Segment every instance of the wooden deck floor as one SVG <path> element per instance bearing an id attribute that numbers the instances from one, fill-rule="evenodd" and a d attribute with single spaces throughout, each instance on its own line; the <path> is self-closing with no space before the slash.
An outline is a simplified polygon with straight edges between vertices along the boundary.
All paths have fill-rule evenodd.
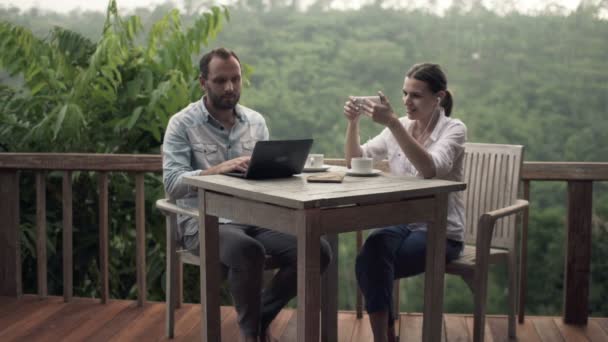
<path id="1" fill-rule="evenodd" d="M 71 303 L 64 303 L 62 297 L 50 297 L 43 299 L 30 295 L 17 299 L 0 296 L 0 341 L 165 341 L 165 303 L 149 303 L 140 309 L 134 301 L 114 300 L 106 305 L 99 304 L 99 300 L 80 298 L 75 298 Z M 608 318 L 591 318 L 586 328 L 564 325 L 559 317 L 527 317 L 525 323 L 518 326 L 518 342 L 545 341 L 608 341 Z M 368 342 L 372 340 L 371 330 L 367 318 L 357 320 L 354 312 L 344 312 L 339 313 L 339 342 Z M 176 334 L 175 341 L 198 341 L 200 334 L 200 312 L 197 305 L 187 304 L 176 312 Z M 470 341 L 473 322 L 471 315 L 446 314 L 444 319 L 446 341 Z M 295 341 L 296 320 L 294 310 L 283 310 L 271 326 L 271 332 L 278 340 L 288 342 Z M 401 341 L 419 341 L 422 321 L 420 314 L 401 314 L 399 325 Z M 486 329 L 486 341 L 505 341 L 507 320 L 505 316 L 489 316 Z M 223 341 L 237 341 L 236 313 L 232 307 L 222 307 L 222 331 Z"/>

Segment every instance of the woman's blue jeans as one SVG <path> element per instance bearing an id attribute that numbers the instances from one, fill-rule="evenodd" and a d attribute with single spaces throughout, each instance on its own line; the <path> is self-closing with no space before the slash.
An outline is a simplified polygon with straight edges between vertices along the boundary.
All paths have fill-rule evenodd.
<path id="1" fill-rule="evenodd" d="M 424 272 L 425 266 L 427 231 L 412 231 L 404 224 L 377 229 L 367 238 L 356 260 L 356 275 L 359 286 L 365 298 L 366 310 L 370 313 L 388 311 L 389 315 L 389 325 L 394 323 L 392 292 L 394 280 L 419 274 Z M 463 247 L 463 242 L 447 239 L 446 244 L 446 263 L 458 257 Z"/>

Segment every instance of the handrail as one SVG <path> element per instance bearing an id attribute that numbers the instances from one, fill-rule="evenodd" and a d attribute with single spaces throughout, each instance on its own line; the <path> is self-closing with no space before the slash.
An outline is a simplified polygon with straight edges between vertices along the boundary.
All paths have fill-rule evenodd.
<path id="1" fill-rule="evenodd" d="M 101 296 L 104 303 L 108 300 L 108 196 L 108 172 L 132 172 L 136 174 L 136 209 L 137 283 L 140 306 L 145 300 L 145 215 L 143 174 L 147 172 L 157 173 L 162 172 L 162 160 L 159 154 L 98 154 L 76 153 L 0 153 L 0 214 L 3 224 L 0 233 L 3 237 L 0 241 L 0 295 L 21 295 L 19 239 L 19 171 L 33 170 L 36 176 L 37 232 L 37 243 L 38 295 L 47 296 L 46 268 L 46 249 L 45 245 L 46 226 L 45 211 L 46 199 L 43 190 L 46 186 L 45 177 L 49 171 L 65 171 L 63 185 L 64 195 L 64 266 L 71 269 L 71 181 L 70 172 L 75 171 L 99 171 L 100 201 L 99 216 L 100 226 Z M 588 288 L 588 276 L 590 252 L 581 254 L 581 250 L 590 250 L 590 234 L 592 181 L 608 181 L 608 162 L 547 162 L 525 161 L 522 168 L 523 198 L 530 200 L 530 181 L 568 181 L 568 235 L 566 283 L 576 291 L 576 300 L 572 300 L 569 293 L 565 294 L 564 316 L 567 322 L 587 322 L 586 308 L 587 300 L 579 300 Z M 523 217 L 522 239 L 522 272 L 520 280 L 520 321 L 523 321 L 523 309 L 525 302 L 526 278 L 525 272 L 528 214 L 527 209 Z M 71 275 L 64 275 L 64 296 L 68 301 L 71 296 Z M 331 164 L 344 164 L 344 159 L 326 159 Z"/>
<path id="2" fill-rule="evenodd" d="M 0 153 L 0 169 L 38 170 L 81 171 L 146 172 L 158 172 L 162 171 L 162 164 L 160 155 L 144 154 L 98 154 L 76 153 Z"/>
<path id="3" fill-rule="evenodd" d="M 608 162 L 524 162 L 521 177 L 523 184 L 523 197 L 530 202 L 531 181 L 566 181 L 568 185 L 567 198 L 567 223 L 565 264 L 563 317 L 565 323 L 576 324 L 586 324 L 588 317 L 588 303 L 591 249 L 592 191 L 594 181 L 608 181 Z M 521 254 L 520 259 L 519 310 L 518 314 L 519 322 L 523 324 L 527 281 L 527 242 L 529 209 L 525 209 L 522 221 Z"/>

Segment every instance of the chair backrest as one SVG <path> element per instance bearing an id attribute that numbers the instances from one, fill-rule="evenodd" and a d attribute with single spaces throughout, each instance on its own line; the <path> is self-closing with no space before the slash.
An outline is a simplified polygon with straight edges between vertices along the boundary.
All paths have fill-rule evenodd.
<path id="1" fill-rule="evenodd" d="M 465 143 L 464 180 L 467 184 L 467 188 L 464 193 L 465 199 L 466 222 L 465 231 L 465 243 L 475 245 L 478 221 L 483 213 L 508 206 L 514 203 L 517 198 L 524 150 L 522 145 L 483 144 L 477 143 Z M 497 221 L 492 238 L 492 247 L 512 249 L 515 247 L 516 233 L 516 217 L 511 215 Z"/>

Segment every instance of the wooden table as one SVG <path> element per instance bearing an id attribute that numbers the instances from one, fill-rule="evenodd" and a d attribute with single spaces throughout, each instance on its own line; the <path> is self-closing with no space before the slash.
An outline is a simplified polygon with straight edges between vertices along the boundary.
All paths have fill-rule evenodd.
<path id="1" fill-rule="evenodd" d="M 383 175 L 372 177 L 345 177 L 343 183 L 307 183 L 304 174 L 289 178 L 257 181 L 235 178 L 222 175 L 187 177 L 186 183 L 199 189 L 200 230 L 202 333 L 202 341 L 220 341 L 220 280 L 218 230 L 218 217 L 228 218 L 240 223 L 256 225 L 296 235 L 298 243 L 298 267 L 297 342 L 320 341 L 320 329 L 321 279 L 320 272 L 320 237 L 325 234 L 336 244 L 339 233 L 403 223 L 429 221 L 425 279 L 423 335 L 423 341 L 441 341 L 445 258 L 445 248 L 448 192 L 465 190 L 465 183 L 437 180 L 431 180 Z M 329 269 L 326 273 L 330 279 L 327 286 L 332 293 L 324 303 L 323 341 L 337 341 L 337 271 L 333 260 L 334 270 Z M 337 249 L 334 247 L 334 258 L 337 259 Z M 341 170 L 339 166 L 331 170 Z"/>

